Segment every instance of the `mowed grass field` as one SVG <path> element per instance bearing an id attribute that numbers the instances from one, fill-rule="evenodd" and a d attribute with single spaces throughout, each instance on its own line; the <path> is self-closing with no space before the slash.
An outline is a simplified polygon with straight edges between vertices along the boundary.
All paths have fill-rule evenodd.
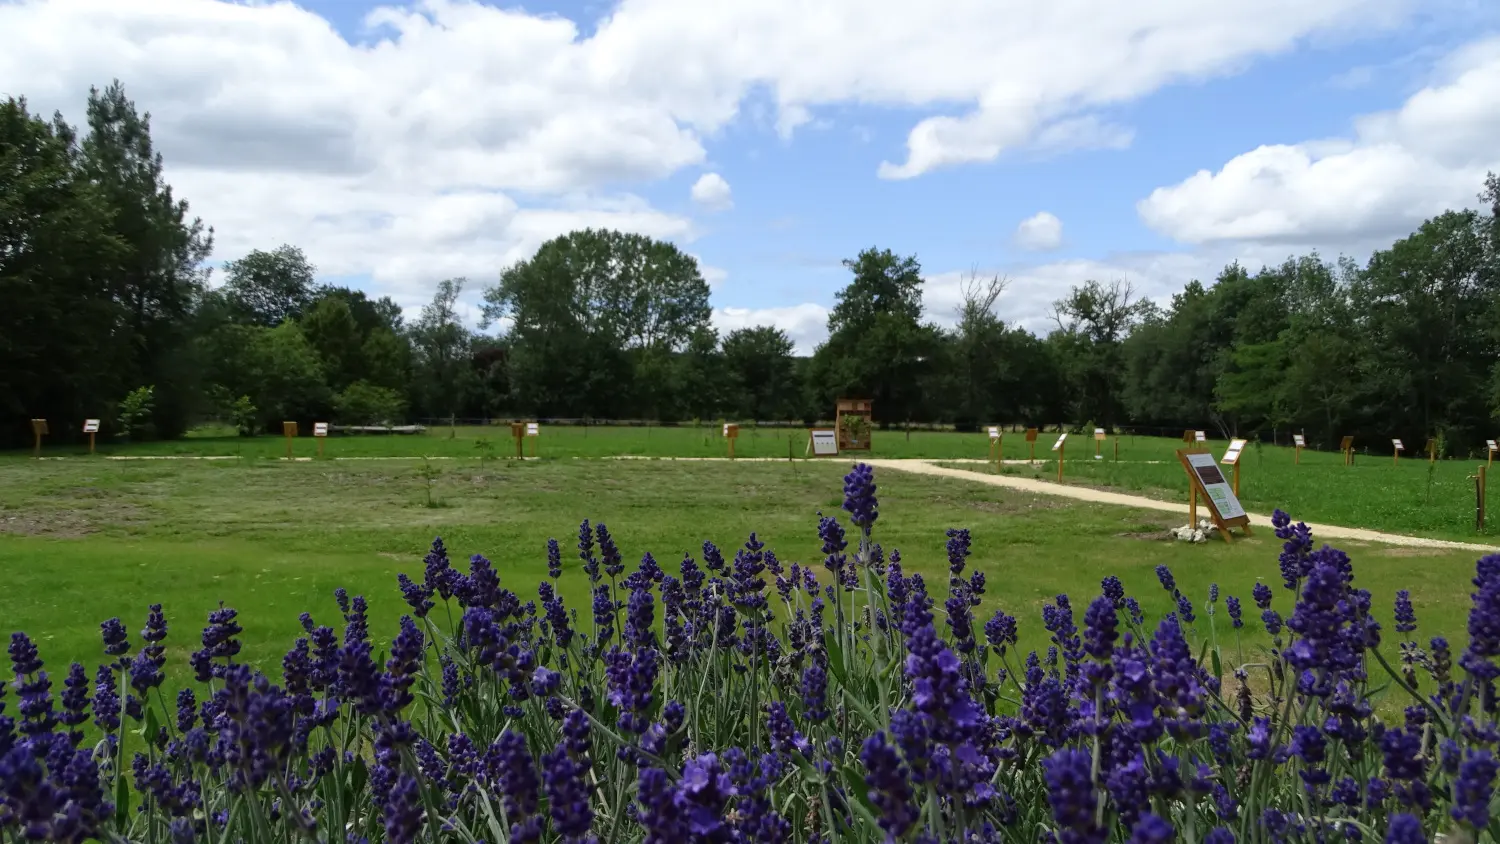
<path id="1" fill-rule="evenodd" d="M 672 573 L 684 554 L 700 557 L 704 539 L 718 543 L 728 558 L 753 530 L 785 562 L 818 562 L 817 513 L 839 513 L 846 462 L 485 461 L 437 463 L 369 462 L 16 460 L 0 462 L 0 627 L 31 632 L 58 672 L 66 661 L 99 662 L 98 622 L 121 615 L 134 635 L 142 627 L 148 603 L 162 602 L 170 623 L 169 670 L 181 677 L 208 612 L 221 602 L 240 610 L 246 658 L 272 671 L 299 632 L 297 615 L 308 610 L 324 624 L 338 621 L 332 593 L 339 586 L 369 596 L 375 636 L 387 642 L 404 607 L 395 585 L 399 571 L 419 577 L 430 540 L 440 534 L 461 568 L 470 554 L 482 553 L 494 562 L 505 585 L 529 599 L 545 575 L 545 541 L 555 536 L 566 551 L 561 591 L 589 628 L 586 584 L 574 551 L 579 520 L 605 521 L 632 566 L 648 550 Z M 973 567 L 986 572 L 988 587 L 977 625 L 999 606 L 1021 617 L 1024 648 L 1046 648 L 1039 610 L 1059 592 L 1071 594 L 1079 617 L 1105 575 L 1116 574 L 1154 617 L 1172 608 L 1152 571 L 1159 562 L 1171 566 L 1182 589 L 1201 605 L 1211 582 L 1243 600 L 1252 619 L 1251 586 L 1260 579 L 1276 587 L 1278 609 L 1290 610 L 1290 594 L 1280 587 L 1276 559 L 1280 543 L 1263 531 L 1250 540 L 1192 546 L 1162 540 L 1170 515 L 1035 496 L 968 482 L 880 470 L 878 539 L 887 550 L 899 548 L 908 571 L 922 572 L 939 607 L 946 594 L 945 529 L 965 526 L 974 533 Z M 1358 584 L 1373 591 L 1379 616 L 1388 620 L 1394 590 L 1410 587 L 1425 637 L 1441 632 L 1462 642 L 1473 553 L 1351 546 Z M 1219 644 L 1233 648 L 1235 640 L 1220 605 L 1217 628 Z M 1265 639 L 1250 619 L 1242 641 L 1249 653 Z M 1194 636 L 1205 641 L 1212 631 L 1201 609 Z M 1394 634 L 1387 634 L 1387 651 L 1395 655 Z"/>
<path id="2" fill-rule="evenodd" d="M 1475 526 L 1475 459 L 1429 462 L 1418 456 L 1393 463 L 1388 454 L 1360 454 L 1352 467 L 1344 467 L 1341 454 L 1304 450 L 1299 465 L 1291 448 L 1251 444 L 1242 455 L 1241 499 L 1250 511 L 1268 513 L 1279 506 L 1302 520 L 1438 538 L 1478 541 L 1500 538 L 1500 513 L 1480 533 Z M 1124 436 L 1103 442 L 1101 460 L 1095 460 L 1096 445 L 1090 436 L 1070 436 L 1063 482 L 1140 494 L 1167 500 L 1186 500 L 1187 481 L 1174 452 L 1183 446 L 1178 439 Z M 726 457 L 727 446 L 718 423 L 693 427 L 543 427 L 541 437 L 525 443 L 526 452 L 546 461 L 607 457 Z M 433 428 L 421 435 L 361 435 L 330 437 L 324 444 L 325 460 L 432 457 L 444 462 L 514 457 L 515 447 L 507 426 Z M 284 458 L 287 442 L 281 437 L 241 438 L 209 430 L 178 441 L 99 445 L 99 457 L 232 457 L 251 462 Z M 962 461 L 985 460 L 990 456 L 989 438 L 981 433 L 875 431 L 872 450 L 843 456 L 852 460 L 862 456 Z M 807 441 L 806 429 L 755 428 L 742 426 L 735 448 L 736 457 L 805 460 Z M 1055 433 L 1042 433 L 1035 447 L 1036 464 L 1024 464 L 1034 453 L 1019 432 L 1007 432 L 1002 441 L 1003 472 L 1055 480 Z M 45 447 L 43 456 L 87 460 L 87 447 L 74 444 Z M 293 441 L 294 457 L 312 460 L 318 451 L 315 439 L 307 435 Z M 1206 447 L 1221 456 L 1228 442 L 1211 440 Z M 26 452 L 10 452 L 0 463 L 25 459 Z M 985 472 L 983 465 L 963 467 Z"/>

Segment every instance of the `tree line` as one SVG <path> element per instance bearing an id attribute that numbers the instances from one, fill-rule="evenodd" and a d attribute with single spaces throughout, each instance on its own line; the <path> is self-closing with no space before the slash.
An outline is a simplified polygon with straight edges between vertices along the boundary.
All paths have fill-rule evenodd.
<path id="1" fill-rule="evenodd" d="M 282 419 L 364 424 L 450 417 L 645 418 L 668 423 L 718 419 L 811 421 L 830 418 L 837 396 L 871 397 L 879 424 L 940 423 L 971 431 L 989 423 L 1175 429 L 1210 426 L 1223 434 L 1282 439 L 1294 429 L 1325 445 L 1348 433 L 1372 439 L 1438 437 L 1446 453 L 1469 451 L 1500 430 L 1500 180 L 1491 175 L 1482 187 L 1482 210 L 1447 211 L 1362 263 L 1309 254 L 1254 271 L 1232 263 L 1209 284 L 1192 280 L 1164 306 L 1141 297 L 1127 282 L 1087 281 L 1054 304 L 1050 331 L 1032 332 L 997 316 L 1006 280 L 970 275 L 951 316 L 926 312 L 919 259 L 872 247 L 843 263 L 850 275 L 828 317 L 828 338 L 804 358 L 783 329 L 767 326 L 716 332 L 706 283 L 695 260 L 672 244 L 614 230 L 581 230 L 555 238 L 481 288 L 482 320 L 477 330 L 466 325 L 458 305 L 469 279 L 437 280 L 431 302 L 412 320 L 389 298 L 322 283 L 300 247 L 285 244 L 232 259 L 211 279 L 212 232 L 165 181 L 148 122 L 117 83 L 89 94 L 84 128 L 32 114 L 23 98 L 0 103 L 0 356 L 0 445 L 27 441 L 30 417 L 48 418 L 56 435 L 77 430 L 84 418 L 103 418 L 108 434 L 173 438 L 205 419 L 231 423 L 247 434 L 278 429 Z"/>

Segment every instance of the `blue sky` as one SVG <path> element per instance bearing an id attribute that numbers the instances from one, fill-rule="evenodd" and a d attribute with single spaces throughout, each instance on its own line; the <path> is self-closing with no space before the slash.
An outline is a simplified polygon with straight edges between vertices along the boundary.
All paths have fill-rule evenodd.
<path id="1" fill-rule="evenodd" d="M 1472 203 L 1485 169 L 1500 166 L 1494 130 L 1500 129 L 1500 4 L 1447 0 L 1422 4 L 1393 0 L 1161 1 L 1134 9 L 1094 0 L 1064 0 L 1050 20 L 1022 0 L 942 0 L 924 8 L 887 0 L 815 2 L 827 20 L 807 22 L 796 0 L 726 0 L 720 5 L 666 0 L 502 6 L 443 0 L 407 5 L 344 1 L 243 5 L 205 0 L 0 1 L 0 89 L 76 118 L 86 87 L 119 76 L 142 108 L 151 110 L 172 181 L 219 232 L 218 261 L 287 241 L 303 247 L 327 276 L 390 295 L 415 310 L 442 276 L 466 274 L 475 297 L 506 262 L 526 257 L 541 240 L 579 224 L 610 224 L 672 239 L 699 258 L 714 286 L 715 319 L 724 330 L 756 322 L 783 325 L 806 352 L 820 339 L 822 315 L 848 277 L 838 262 L 871 245 L 918 256 L 929 276 L 928 309 L 941 322 L 952 312 L 958 276 L 971 268 L 1011 279 L 999 315 L 1042 330 L 1048 305 L 1084 278 L 1129 279 L 1141 295 L 1164 298 L 1194 276 L 1209 280 L 1228 259 L 1257 264 L 1309 249 L 1362 256 L 1441 208 Z M 1017 226 L 1043 211 L 1060 221 L 1061 236 L 1025 245 Z M 693 201 L 693 186 L 708 173 L 728 183 L 732 208 Z M 51 26 L 69 38 L 33 37 Z"/>

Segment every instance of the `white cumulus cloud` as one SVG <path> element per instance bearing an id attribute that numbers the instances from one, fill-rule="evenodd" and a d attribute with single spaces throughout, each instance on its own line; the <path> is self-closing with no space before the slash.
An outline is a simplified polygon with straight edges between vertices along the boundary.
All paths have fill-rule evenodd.
<path id="1" fill-rule="evenodd" d="M 1030 251 L 1043 251 L 1055 249 L 1062 244 L 1062 223 L 1059 218 L 1047 211 L 1042 211 L 1020 222 L 1015 233 L 1015 241 L 1020 248 Z"/>
<path id="2" fill-rule="evenodd" d="M 1454 207 L 1472 207 L 1486 172 L 1500 168 L 1500 45 L 1500 36 L 1471 43 L 1444 61 L 1436 82 L 1412 95 L 1399 109 L 1367 115 L 1355 121 L 1352 136 L 1290 145 L 1265 145 L 1233 158 L 1215 173 L 1203 169 L 1177 184 L 1158 188 L 1137 204 L 1141 219 L 1154 229 L 1181 242 L 1247 241 L 1322 244 L 1387 240 L 1409 232 L 1424 219 Z"/>
<path id="3" fill-rule="evenodd" d="M 707 173 L 699 177 L 691 189 L 691 197 L 693 201 L 708 210 L 713 211 L 721 211 L 733 207 L 730 184 L 718 173 Z"/>
<path id="4" fill-rule="evenodd" d="M 829 310 L 822 305 L 814 303 L 803 303 L 789 306 L 761 308 L 727 307 L 716 308 L 712 315 L 712 322 L 723 336 L 735 330 L 758 326 L 772 326 L 784 330 L 794 343 L 797 355 L 811 355 L 817 345 L 827 338 L 826 326 Z"/>

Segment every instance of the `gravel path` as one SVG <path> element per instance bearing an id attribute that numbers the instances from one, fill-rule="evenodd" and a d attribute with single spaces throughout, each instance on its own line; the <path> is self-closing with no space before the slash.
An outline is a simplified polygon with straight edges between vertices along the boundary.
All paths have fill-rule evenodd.
<path id="1" fill-rule="evenodd" d="M 932 476 L 947 477 L 1039 494 L 1065 497 L 1091 502 L 1181 514 L 1185 520 L 1189 509 L 1187 503 L 1178 503 L 1021 477 L 987 474 L 935 465 L 927 460 L 899 460 L 865 459 L 870 466 Z M 1407 536 L 1354 528 L 1315 524 L 1310 526 L 1316 540 L 1341 539 L 1408 547 L 1471 551 L 1489 553 L 1500 549 L 1489 545 Z M 1272 526 L 1270 516 L 1253 514 L 1249 515 L 1252 526 L 1269 530 Z"/>

